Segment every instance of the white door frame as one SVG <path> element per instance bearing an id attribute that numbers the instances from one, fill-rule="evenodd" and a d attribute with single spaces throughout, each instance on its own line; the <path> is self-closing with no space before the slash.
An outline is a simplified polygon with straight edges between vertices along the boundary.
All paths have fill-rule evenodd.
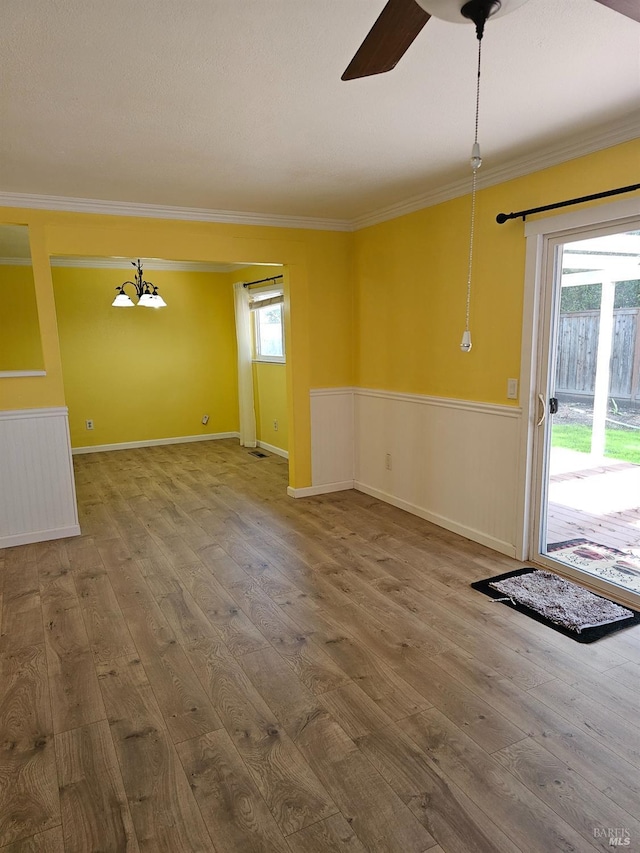
<path id="1" fill-rule="evenodd" d="M 629 230 L 640 227 L 640 196 L 525 223 L 526 251 L 520 386 L 522 411 L 520 446 L 516 550 L 517 559 L 544 563 L 544 558 L 540 558 L 534 536 L 536 512 L 539 512 L 542 459 L 535 438 L 539 407 L 538 395 L 542 394 L 547 400 L 547 388 L 541 386 L 541 354 L 548 352 L 551 318 L 551 310 L 549 289 L 553 282 L 554 249 L 557 243 L 580 238 L 581 234 L 613 226 L 618 230 Z M 590 585 L 611 592 L 610 586 L 600 582 L 594 577 Z M 630 593 L 629 603 L 636 607 L 640 606 L 640 596 Z M 566 574 L 578 577 L 584 582 L 585 576 L 566 567 Z M 557 570 L 559 565 L 549 562 Z M 618 597 L 627 598 L 622 592 Z"/>

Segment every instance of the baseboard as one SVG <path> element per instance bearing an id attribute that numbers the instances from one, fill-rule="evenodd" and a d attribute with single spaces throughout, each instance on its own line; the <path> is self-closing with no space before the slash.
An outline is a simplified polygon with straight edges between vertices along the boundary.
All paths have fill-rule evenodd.
<path id="1" fill-rule="evenodd" d="M 422 507 L 418 506 L 360 482 L 354 481 L 353 488 L 424 519 L 441 527 L 510 557 L 516 558 L 516 549 L 514 544 L 494 538 L 479 531 L 461 524 L 438 514 L 430 512 Z"/>
<path id="2" fill-rule="evenodd" d="M 287 493 L 290 497 L 297 498 L 301 498 L 352 489 L 354 488 L 354 483 L 352 479 L 345 481 L 314 486 L 299 488 L 294 488 L 290 486 L 287 489 Z"/>
<path id="3" fill-rule="evenodd" d="M 69 527 L 48 530 L 22 533 L 4 537 L 0 537 L 0 549 L 46 541 L 77 536 L 81 534 L 81 529 L 77 524 Z"/>
<path id="4" fill-rule="evenodd" d="M 207 434 L 176 437 L 101 445 L 72 448 L 72 455 L 140 448 L 145 447 L 214 440 L 233 438 L 239 438 L 239 432 L 223 432 L 225 433 Z"/>
<path id="5" fill-rule="evenodd" d="M 273 445 L 261 441 L 257 441 L 257 446 L 271 453 L 282 457 L 288 459 L 289 456 L 288 451 L 286 451 Z"/>

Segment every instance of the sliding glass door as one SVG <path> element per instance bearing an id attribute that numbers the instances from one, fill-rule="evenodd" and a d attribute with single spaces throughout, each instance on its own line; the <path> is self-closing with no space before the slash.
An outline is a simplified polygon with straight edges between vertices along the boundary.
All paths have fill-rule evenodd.
<path id="1" fill-rule="evenodd" d="M 608 583 L 640 595 L 640 230 L 617 231 L 612 228 L 550 240 L 548 248 L 545 296 L 542 318 L 537 427 L 538 474 L 534 534 L 538 561 L 570 574 L 578 572 L 597 588 Z"/>

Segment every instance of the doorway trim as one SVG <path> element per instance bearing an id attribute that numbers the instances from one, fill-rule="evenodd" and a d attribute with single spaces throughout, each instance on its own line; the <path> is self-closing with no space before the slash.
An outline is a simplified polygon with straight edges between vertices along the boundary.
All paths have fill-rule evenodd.
<path id="1" fill-rule="evenodd" d="M 640 217 L 640 197 L 636 196 L 630 199 L 594 206 L 564 214 L 526 222 L 524 231 L 526 240 L 525 271 L 520 382 L 522 414 L 519 458 L 516 545 L 516 559 L 531 561 L 535 548 L 533 541 L 533 489 L 536 482 L 537 459 L 535 437 L 539 393 L 545 394 L 546 389 L 539 389 L 539 361 L 541 349 L 545 342 L 540 337 L 548 333 L 541 324 L 543 319 L 545 278 L 549 267 L 553 262 L 553 242 L 565 235 L 573 237 L 581 231 L 587 231 L 600 226 L 620 225 L 621 231 Z M 640 602 L 639 597 L 630 592 L 636 608 Z"/>

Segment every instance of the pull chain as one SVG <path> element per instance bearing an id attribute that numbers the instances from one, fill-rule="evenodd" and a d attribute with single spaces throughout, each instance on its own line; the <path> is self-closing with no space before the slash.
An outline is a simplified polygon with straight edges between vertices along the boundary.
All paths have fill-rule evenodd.
<path id="1" fill-rule="evenodd" d="M 470 234 L 466 302 L 465 329 L 460 347 L 463 352 L 469 352 L 472 346 L 470 328 L 470 306 L 475 226 L 476 194 L 477 184 L 477 172 L 482 163 L 478 139 L 481 70 L 481 54 L 482 40 L 478 38 L 478 54 L 475 119 L 475 129 L 471 160 L 470 161 L 473 173 L 472 178 Z"/>

